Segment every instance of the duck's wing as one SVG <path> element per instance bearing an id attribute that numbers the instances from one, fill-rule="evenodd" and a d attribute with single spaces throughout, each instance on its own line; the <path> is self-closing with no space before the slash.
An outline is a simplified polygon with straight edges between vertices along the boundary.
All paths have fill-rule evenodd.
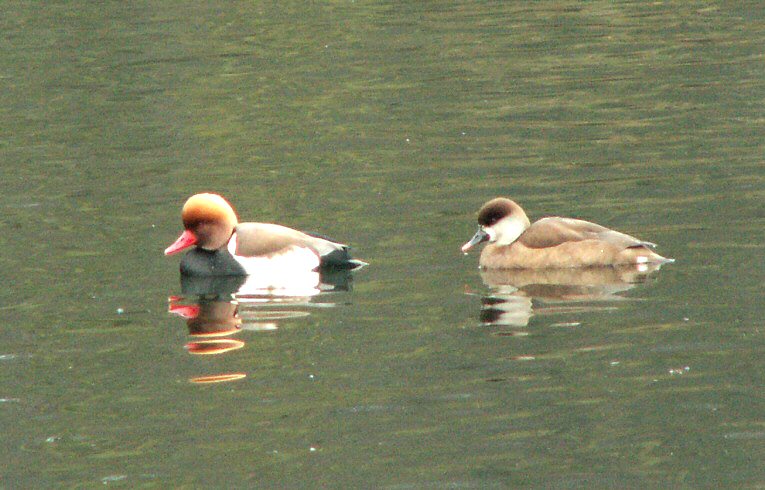
<path id="1" fill-rule="evenodd" d="M 268 257 L 284 253 L 295 248 L 310 248 L 314 250 L 307 242 L 311 237 L 297 230 L 280 225 L 268 223 L 241 223 L 235 228 L 236 238 L 235 255 L 246 257 Z"/>
<path id="2" fill-rule="evenodd" d="M 308 234 L 285 226 L 268 223 L 243 223 L 236 226 L 237 239 L 236 254 L 250 257 L 255 256 L 271 256 L 287 252 L 296 248 L 306 248 L 311 250 L 320 258 L 322 266 L 353 268 L 367 264 L 363 262 L 353 259 L 350 255 L 348 246 L 317 234 Z"/>
<path id="3" fill-rule="evenodd" d="M 555 217 L 548 217 L 539 220 L 531 225 L 519 238 L 518 242 L 529 248 L 551 248 L 569 242 L 577 242 L 587 240 L 597 240 L 606 242 L 616 246 L 625 248 L 638 247 L 654 247 L 654 244 L 640 240 L 634 237 L 588 221 L 569 218 Z"/>

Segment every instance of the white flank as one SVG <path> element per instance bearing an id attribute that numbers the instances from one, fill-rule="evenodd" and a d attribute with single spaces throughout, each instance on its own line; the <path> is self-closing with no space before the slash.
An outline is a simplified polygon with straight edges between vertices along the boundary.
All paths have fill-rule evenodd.
<path id="1" fill-rule="evenodd" d="M 310 296 L 318 293 L 318 288 L 320 281 L 320 276 L 317 270 L 320 264 L 320 259 L 310 248 L 298 246 L 291 246 L 281 253 L 270 256 L 264 256 L 246 257 L 235 254 L 236 244 L 236 235 L 234 235 L 227 246 L 229 251 L 245 270 L 248 276 L 245 283 L 238 293 L 241 293 L 243 288 L 250 294 L 259 291 L 279 290 L 277 294 L 287 296 Z"/>

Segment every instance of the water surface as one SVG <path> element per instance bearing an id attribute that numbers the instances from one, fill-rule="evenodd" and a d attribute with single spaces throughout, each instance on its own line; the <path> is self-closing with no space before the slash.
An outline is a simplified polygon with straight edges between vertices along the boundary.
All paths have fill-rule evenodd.
<path id="1" fill-rule="evenodd" d="M 3 289 L 0 293 L 0 419 L 4 428 L 2 485 L 9 487 L 180 486 L 467 488 L 504 487 L 757 487 L 765 485 L 762 292 L 765 207 L 763 128 L 765 18 L 758 3 L 467 2 L 168 3 L 94 5 L 77 1 L 45 5 L 18 0 L 0 6 L 0 129 Z M 245 328 L 228 337 L 244 344 L 218 355 L 196 355 L 187 321 L 168 311 L 168 297 L 182 295 L 177 259 L 161 256 L 180 230 L 179 209 L 186 196 L 211 189 L 229 197 L 242 218 L 278 222 L 348 241 L 370 266 L 355 274 L 350 287 L 270 309 L 294 313 L 268 322 L 275 328 Z M 501 194 L 515 198 L 533 219 L 552 213 L 589 219 L 660 244 L 659 252 L 678 260 L 645 278 L 596 292 L 537 286 L 519 295 L 480 276 L 476 254 L 465 257 L 458 250 L 475 230 L 475 212 L 484 201 Z M 254 324 L 267 307 L 237 304 L 243 324 Z M 242 373 L 230 382 L 194 383 L 199 376 Z M 505 319 L 489 309 L 515 301 Z"/>

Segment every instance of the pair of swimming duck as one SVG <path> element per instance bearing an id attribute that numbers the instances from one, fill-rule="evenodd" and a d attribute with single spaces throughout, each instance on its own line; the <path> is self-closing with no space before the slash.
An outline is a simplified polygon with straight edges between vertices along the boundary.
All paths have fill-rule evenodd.
<path id="1" fill-rule="evenodd" d="M 202 193 L 190 197 L 183 206 L 182 217 L 185 230 L 177 240 L 165 250 L 165 255 L 171 255 L 192 246 L 196 247 L 185 256 L 181 264 L 181 273 L 189 275 L 247 275 L 269 270 L 285 274 L 328 267 L 352 269 L 366 264 L 351 257 L 347 246 L 317 235 L 309 234 L 276 224 L 264 223 L 240 223 L 231 205 L 218 194 Z M 546 217 L 531 224 L 522 208 L 509 198 L 496 198 L 483 205 L 478 214 L 479 230 L 461 249 L 465 253 L 479 243 L 488 242 L 481 254 L 479 264 L 483 269 L 536 269 L 651 264 L 673 261 L 653 252 L 654 244 L 590 222 L 571 218 Z"/>

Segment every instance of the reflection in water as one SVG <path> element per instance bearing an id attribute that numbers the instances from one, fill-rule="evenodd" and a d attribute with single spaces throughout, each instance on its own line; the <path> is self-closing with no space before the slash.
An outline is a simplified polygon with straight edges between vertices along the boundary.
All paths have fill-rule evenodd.
<path id="1" fill-rule="evenodd" d="M 287 289 L 263 289 L 253 277 L 195 277 L 181 276 L 181 296 L 170 296 L 168 311 L 185 319 L 189 335 L 195 339 L 184 346 L 191 355 L 217 355 L 243 348 L 246 342 L 229 338 L 243 330 L 252 331 L 277 331 L 279 321 L 310 316 L 310 312 L 304 309 L 311 307 L 331 307 L 336 304 L 317 300 L 322 294 L 337 291 L 348 291 L 350 287 L 350 271 L 334 270 L 314 274 L 309 282 Z M 245 373 L 224 373 L 207 376 L 190 378 L 192 383 L 213 383 L 233 381 L 246 377 Z"/>
<path id="2" fill-rule="evenodd" d="M 205 376 L 192 378 L 189 380 L 193 383 L 202 384 L 206 384 L 223 382 L 234 381 L 246 377 L 245 373 L 233 373 L 231 374 L 215 375 L 209 376 Z"/>
<path id="3" fill-rule="evenodd" d="M 227 301 L 214 298 L 199 296 L 196 303 L 186 304 L 175 303 L 172 297 L 168 312 L 179 315 L 186 319 L 188 329 L 191 336 L 203 337 L 224 336 L 236 333 L 240 329 L 241 319 L 237 314 L 238 304 L 232 300 Z M 183 300 L 181 296 L 177 301 Z"/>
<path id="4" fill-rule="evenodd" d="M 219 354 L 244 347 L 244 342 L 238 340 L 226 339 L 217 339 L 215 340 L 205 340 L 186 343 L 186 347 L 190 354 L 204 355 Z"/>
<path id="5" fill-rule="evenodd" d="M 601 306 L 583 304 L 589 301 L 623 301 L 625 297 L 618 295 L 646 281 L 651 273 L 661 268 L 660 264 L 641 264 L 637 266 L 604 267 L 580 269 L 557 269 L 535 270 L 518 269 L 502 270 L 481 270 L 481 277 L 484 283 L 492 289 L 491 293 L 483 297 L 480 318 L 482 324 L 521 327 L 526 326 L 533 315 L 560 313 L 605 309 Z M 575 321 L 556 325 L 579 325 Z"/>

